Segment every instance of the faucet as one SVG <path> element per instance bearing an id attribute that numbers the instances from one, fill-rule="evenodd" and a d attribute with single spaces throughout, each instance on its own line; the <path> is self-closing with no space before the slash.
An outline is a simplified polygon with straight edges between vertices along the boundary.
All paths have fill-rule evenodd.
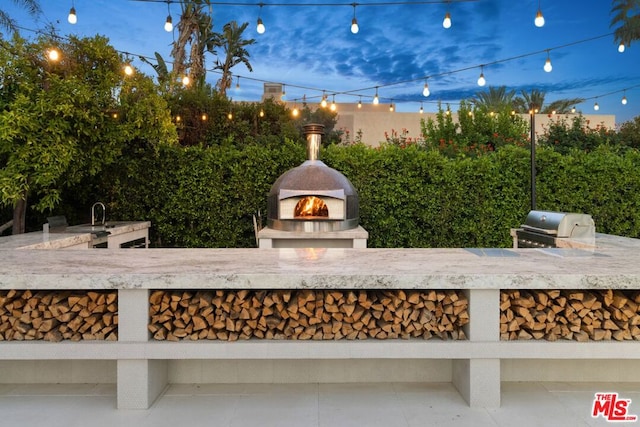
<path id="1" fill-rule="evenodd" d="M 92 205 L 91 212 L 91 225 L 94 226 L 96 218 L 95 213 L 95 209 L 98 205 L 102 207 L 102 216 L 101 225 L 105 225 L 106 213 L 106 208 L 104 203 L 100 202 L 97 202 Z"/>

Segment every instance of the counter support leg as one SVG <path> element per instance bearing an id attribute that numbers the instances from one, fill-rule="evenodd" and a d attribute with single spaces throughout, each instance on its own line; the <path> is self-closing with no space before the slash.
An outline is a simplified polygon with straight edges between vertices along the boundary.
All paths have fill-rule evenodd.
<path id="1" fill-rule="evenodd" d="M 471 357 L 469 359 L 453 360 L 453 384 L 471 407 L 477 407 L 496 408 L 500 406 L 501 392 L 500 359 L 478 359 Z M 500 333 L 499 334 L 500 291 L 493 289 L 472 289 L 466 291 L 469 302 L 469 317 L 470 321 L 465 328 L 465 332 L 469 340 L 475 342 L 491 342 L 499 341 Z"/>
<path id="2" fill-rule="evenodd" d="M 166 360 L 130 359 L 119 359 L 117 363 L 117 405 L 119 409 L 148 409 L 167 386 L 168 381 L 167 364 Z M 149 335 L 147 327 L 148 321 L 149 289 L 120 289 L 118 295 L 119 342 L 147 342 Z"/>

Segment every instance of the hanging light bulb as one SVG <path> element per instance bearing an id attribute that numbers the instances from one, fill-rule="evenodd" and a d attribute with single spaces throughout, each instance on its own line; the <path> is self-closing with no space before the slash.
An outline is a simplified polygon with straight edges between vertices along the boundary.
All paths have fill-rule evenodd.
<path id="1" fill-rule="evenodd" d="M 378 89 L 376 86 L 376 90 L 375 95 L 372 102 L 374 105 L 378 105 L 379 104 Z"/>
<path id="2" fill-rule="evenodd" d="M 239 90 L 240 88 L 239 79 L 240 81 L 240 76 L 237 77 L 237 82 L 235 88 L 236 86 L 236 90 Z"/>
<path id="3" fill-rule="evenodd" d="M 283 84 L 283 88 L 281 96 L 281 98 L 283 101 L 286 95 L 286 85 Z"/>
<path id="4" fill-rule="evenodd" d="M 298 106 L 294 106 L 294 109 L 292 111 L 292 115 L 293 117 L 297 117 L 299 115 L 299 111 L 297 107 Z"/>
<path id="5" fill-rule="evenodd" d="M 354 11 L 353 12 L 353 18 L 351 24 L 351 31 L 353 34 L 357 34 L 359 32 L 359 28 L 358 23 L 356 17 L 356 5 L 354 2 L 353 7 Z"/>
<path id="6" fill-rule="evenodd" d="M 573 108 L 572 106 L 571 113 L 574 114 L 575 114 L 576 110 L 576 109 L 575 105 Z"/>
<path id="7" fill-rule="evenodd" d="M 203 121 L 207 121 L 208 117 L 209 116 L 205 113 L 204 112 L 201 116 L 201 120 Z"/>
<path id="8" fill-rule="evenodd" d="M 184 86 L 188 86 L 190 83 L 190 79 L 189 77 L 185 75 L 182 79 L 182 83 Z"/>
<path id="9" fill-rule="evenodd" d="M 486 80 L 483 73 L 483 66 L 481 66 L 481 72 L 479 77 L 477 81 L 477 84 L 482 87 L 483 86 L 485 86 L 486 82 Z"/>
<path id="10" fill-rule="evenodd" d="M 77 17 L 75 8 L 72 2 L 72 6 L 70 9 L 68 17 L 68 22 L 71 24 L 76 24 L 77 22 Z"/>
<path id="11" fill-rule="evenodd" d="M 421 101 L 420 110 L 419 108 L 419 113 L 422 114 L 424 113 L 424 110 L 422 102 Z"/>
<path id="12" fill-rule="evenodd" d="M 58 61 L 60 57 L 60 54 L 58 50 L 54 48 L 51 48 L 53 49 L 48 50 L 47 55 L 48 59 L 55 62 L 56 61 Z"/>
<path id="13" fill-rule="evenodd" d="M 261 2 L 260 5 L 259 3 L 260 9 L 259 16 L 257 22 L 256 30 L 258 34 L 264 34 L 266 29 L 264 24 L 261 18 L 261 12 L 263 5 Z"/>
<path id="14" fill-rule="evenodd" d="M 623 95 L 622 100 L 621 98 L 621 103 L 624 105 L 626 105 L 628 101 L 627 100 L 626 95 Z"/>
<path id="15" fill-rule="evenodd" d="M 232 120 L 233 119 L 233 115 L 232 112 L 229 112 L 227 116 L 228 120 Z"/>
<path id="16" fill-rule="evenodd" d="M 258 34 L 265 34 L 263 33 L 267 30 L 266 29 L 261 18 L 259 18 L 258 17 L 256 30 Z"/>
<path id="17" fill-rule="evenodd" d="M 547 58 L 546 60 L 543 68 L 545 72 L 551 72 L 553 67 L 552 66 L 549 54 L 549 51 L 547 51 Z"/>
<path id="18" fill-rule="evenodd" d="M 335 102 L 335 94 L 332 99 L 332 102 L 330 108 L 331 111 L 336 111 L 337 107 L 336 103 Z"/>
<path id="19" fill-rule="evenodd" d="M 443 27 L 443 28 L 447 29 L 451 28 L 452 24 L 452 22 L 450 12 L 447 11 L 444 18 L 442 23 Z"/>
<path id="20" fill-rule="evenodd" d="M 594 106 L 594 110 L 597 111 L 598 111 L 600 107 L 599 106 L 597 102 L 595 102 Z"/>
<path id="21" fill-rule="evenodd" d="M 389 106 L 389 111 L 392 112 L 394 111 L 394 107 L 393 100 L 391 100 L 391 102 Z"/>
<path id="22" fill-rule="evenodd" d="M 537 11 L 536 16 L 534 20 L 534 23 L 536 27 L 543 27 L 545 23 L 545 20 L 541 11 L 540 4 L 540 0 L 539 2 L 539 6 Z"/>
<path id="23" fill-rule="evenodd" d="M 625 50 L 625 44 L 622 42 L 621 42 L 618 47 L 618 52 L 623 53 Z"/>
<path id="24" fill-rule="evenodd" d="M 322 97 L 321 104 L 320 104 L 322 108 L 325 108 L 327 105 L 327 99 L 326 95 L 323 90 L 323 95 Z"/>
<path id="25" fill-rule="evenodd" d="M 361 109 L 362 107 L 362 103 L 361 96 L 358 103 L 358 109 Z"/>
<path id="26" fill-rule="evenodd" d="M 262 108 L 259 113 L 259 117 L 261 117 L 261 118 L 265 116 L 264 110 Z"/>
<path id="27" fill-rule="evenodd" d="M 124 71 L 125 75 L 129 76 L 133 75 L 134 71 L 132 66 L 130 64 L 126 64 L 124 67 Z"/>
<path id="28" fill-rule="evenodd" d="M 164 26 L 165 31 L 170 32 L 173 30 L 172 18 L 171 15 L 168 15 L 165 23 Z"/>
<path id="29" fill-rule="evenodd" d="M 424 87 L 423 90 L 423 96 L 427 97 L 431 94 L 430 93 L 429 87 L 427 82 L 425 81 Z"/>

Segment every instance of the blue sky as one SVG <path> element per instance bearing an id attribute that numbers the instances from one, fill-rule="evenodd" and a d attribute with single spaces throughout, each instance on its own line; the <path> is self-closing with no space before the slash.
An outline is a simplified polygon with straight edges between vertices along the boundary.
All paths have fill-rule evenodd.
<path id="1" fill-rule="evenodd" d="M 286 100 L 306 99 L 317 102 L 323 91 L 338 102 L 371 102 L 377 86 L 381 103 L 394 102 L 398 111 L 417 111 L 422 101 L 425 111 L 437 111 L 437 102 L 449 103 L 455 111 L 459 100 L 468 98 L 490 86 L 503 86 L 516 91 L 535 89 L 546 91 L 546 103 L 562 98 L 588 98 L 576 108 L 586 114 L 615 114 L 618 124 L 640 115 L 640 40 L 620 54 L 613 40 L 609 0 L 488 0 L 379 5 L 363 0 L 355 9 L 360 29 L 357 35 L 350 32 L 354 9 L 351 1 L 279 0 L 259 7 L 257 2 L 213 5 L 214 29 L 219 32 L 228 21 L 249 22 L 244 38 L 254 38 L 257 42 L 248 48 L 253 72 L 240 65 L 232 70 L 239 78 L 240 88 L 236 89 L 236 76 L 228 95 L 235 100 L 256 101 L 262 96 L 264 82 L 285 83 Z M 78 17 L 77 25 L 68 24 L 67 17 L 72 0 L 42 0 L 44 15 L 37 23 L 11 2 L 3 1 L 3 7 L 23 28 L 40 29 L 52 22 L 62 35 L 74 34 L 84 36 L 99 34 L 108 37 L 115 48 L 136 58 L 140 54 L 152 58 L 156 51 L 170 61 L 171 42 L 178 34 L 164 31 L 164 22 L 169 10 L 176 24 L 181 10 L 178 3 L 126 0 L 73 0 Z M 540 29 L 533 22 L 539 4 L 546 22 Z M 265 22 L 266 32 L 261 35 L 255 31 L 258 15 Z M 443 29 L 442 21 L 448 9 L 453 22 L 450 29 Z M 483 89 L 476 84 L 481 67 L 488 83 Z M 542 69 L 548 53 L 554 67 L 549 74 Z M 421 94 L 426 77 L 431 91 L 427 99 Z M 153 76 L 153 71 L 139 61 L 135 63 L 144 72 Z M 209 71 L 208 79 L 213 85 L 220 75 Z M 206 67 L 212 69 L 216 57 L 207 56 Z M 597 101 L 600 107 L 598 113 L 592 108 Z M 623 95 L 629 100 L 625 106 L 621 102 Z"/>

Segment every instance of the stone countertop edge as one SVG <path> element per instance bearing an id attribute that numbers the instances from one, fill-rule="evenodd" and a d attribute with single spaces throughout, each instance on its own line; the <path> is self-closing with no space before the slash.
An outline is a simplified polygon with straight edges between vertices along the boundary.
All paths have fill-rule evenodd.
<path id="1" fill-rule="evenodd" d="M 213 249 L 101 249 L 77 251 L 24 249 L 20 250 L 0 249 L 0 289 L 286 289 L 633 289 L 640 290 L 640 251 L 629 248 L 639 248 L 633 240 L 592 250 L 570 249 L 493 249 L 489 248 L 415 249 Z"/>

